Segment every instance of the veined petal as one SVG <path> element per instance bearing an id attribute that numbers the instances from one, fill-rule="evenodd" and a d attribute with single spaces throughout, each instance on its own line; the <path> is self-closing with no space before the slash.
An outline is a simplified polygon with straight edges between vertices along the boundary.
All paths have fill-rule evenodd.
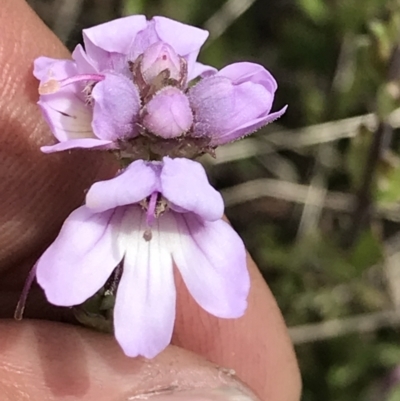
<path id="1" fill-rule="evenodd" d="M 39 260 L 37 266 L 37 281 L 44 290 L 47 298 L 52 304 L 63 306 L 70 306 L 82 303 L 101 288 L 122 259 L 124 250 L 118 243 L 118 233 L 122 210 L 113 210 L 97 214 L 82 206 L 74 211 L 66 220 L 56 240 L 52 243 Z"/>
<path id="2" fill-rule="evenodd" d="M 86 196 L 86 206 L 93 211 L 97 212 L 101 212 L 121 206 L 137 203 L 149 196 L 154 191 L 158 190 L 159 184 L 158 172 L 148 163 L 142 160 L 137 160 L 129 165 L 129 167 L 116 177 L 106 181 L 95 182 L 89 190 Z"/>
<path id="3" fill-rule="evenodd" d="M 39 149 L 44 153 L 52 153 L 71 149 L 78 148 L 82 148 L 89 149 L 87 148 L 100 149 L 107 150 L 115 148 L 114 142 L 106 140 L 102 140 L 95 138 L 84 138 L 82 139 L 73 139 L 58 143 L 54 145 L 43 146 Z"/>
<path id="4" fill-rule="evenodd" d="M 219 219 L 223 216 L 224 206 L 222 196 L 209 184 L 208 179 L 203 167 L 200 163 L 184 158 L 178 158 L 172 159 L 168 157 L 164 157 L 163 162 L 163 166 L 160 177 L 161 183 L 161 191 L 165 198 L 172 202 L 173 206 L 177 206 L 185 211 L 190 211 L 200 216 L 204 219 L 210 221 Z"/>
<path id="5" fill-rule="evenodd" d="M 195 116 L 195 123 L 194 130 L 196 135 L 201 136 L 205 135 L 214 139 L 224 135 L 242 126 L 250 124 L 255 120 L 269 113 L 273 100 L 273 94 L 268 91 L 263 85 L 251 82 L 245 82 L 235 85 L 228 78 L 215 75 L 201 81 L 189 91 L 189 97 Z"/>
<path id="6" fill-rule="evenodd" d="M 46 120 L 50 127 L 55 137 L 61 142 L 72 139 L 87 138 L 95 138 L 91 126 L 92 113 L 87 105 L 66 87 L 54 94 L 42 96 L 38 103 Z"/>
<path id="7" fill-rule="evenodd" d="M 216 74 L 218 70 L 216 68 L 197 62 L 196 62 L 193 67 L 188 76 L 188 81 L 189 81 L 196 78 L 201 76 L 203 78 Z"/>
<path id="8" fill-rule="evenodd" d="M 131 207 L 123 222 L 123 231 L 128 237 L 122 277 L 118 287 L 114 312 L 114 330 L 116 338 L 126 355 L 133 357 L 141 355 L 147 358 L 152 358 L 162 351 L 171 341 L 172 333 L 175 317 L 176 292 L 175 288 L 171 255 L 166 245 L 164 237 L 158 228 L 158 220 L 153 227 L 153 235 L 151 241 L 146 241 L 143 237 L 143 233 L 146 228 L 145 215 L 138 207 Z"/>
<path id="9" fill-rule="evenodd" d="M 96 64 L 91 60 L 90 60 L 81 44 L 78 44 L 75 48 L 72 54 L 72 57 L 76 64 L 76 67 L 79 74 L 90 74 L 90 73 L 94 74 L 99 73 L 99 71 L 96 67 Z"/>
<path id="10" fill-rule="evenodd" d="M 201 47 L 204 43 L 209 35 L 208 31 L 203 30 L 199 28 L 184 24 L 180 22 L 172 20 L 165 17 L 157 16 L 152 19 L 155 21 L 155 29 L 160 39 L 173 47 L 176 53 L 186 58 L 188 65 L 188 76 L 193 77 L 192 71 Z"/>
<path id="11" fill-rule="evenodd" d="M 246 263 L 246 255 L 243 242 L 231 226 L 222 220 L 212 222 L 202 221 L 199 217 L 189 213 L 187 214 L 171 213 L 160 218 L 164 231 L 173 232 L 177 231 L 170 219 L 175 218 L 179 234 L 172 238 L 169 245 L 173 250 L 173 258 L 189 291 L 198 304 L 209 313 L 222 318 L 236 318 L 243 315 L 247 306 L 247 301 L 250 285 L 250 281 Z"/>
<path id="12" fill-rule="evenodd" d="M 254 120 L 250 121 L 239 127 L 233 130 L 222 135 L 216 136 L 212 138 L 210 142 L 210 146 L 219 146 L 239 139 L 251 133 L 252 133 L 266 125 L 273 122 L 282 116 L 287 110 L 287 106 L 284 106 L 280 111 L 269 114 L 267 112 L 266 115 Z"/>
<path id="13" fill-rule="evenodd" d="M 146 17 L 142 15 L 134 15 L 122 18 L 121 18 L 98 25 L 94 27 L 83 30 L 83 35 L 86 51 L 91 58 L 96 59 L 98 48 L 110 53 L 117 53 L 128 54 L 130 46 L 138 32 L 146 28 L 147 24 Z"/>
<path id="14" fill-rule="evenodd" d="M 245 82 L 261 83 L 268 90 L 273 93 L 277 90 L 277 84 L 275 78 L 262 66 L 258 64 L 247 62 L 240 62 L 231 64 L 225 67 L 218 72 L 218 76 L 226 77 L 231 79 L 234 84 L 239 84 Z"/>
<path id="15" fill-rule="evenodd" d="M 40 57 L 35 59 L 33 73 L 36 78 L 42 82 L 45 82 L 51 79 L 60 80 L 73 76 L 78 74 L 77 65 L 71 60 L 62 60 L 54 59 L 46 57 Z"/>
<path id="16" fill-rule="evenodd" d="M 113 141 L 138 135 L 138 130 L 137 123 L 140 107 L 140 96 L 136 87 L 129 79 L 122 75 L 110 74 L 105 74 L 105 79 L 95 85 L 91 95 L 94 101 L 92 126 L 94 132 L 100 139 L 111 140 Z"/>
<path id="17" fill-rule="evenodd" d="M 170 138 L 179 137 L 189 130 L 193 122 L 193 116 L 187 96 L 177 88 L 173 87 L 165 87 L 156 94 L 146 105 L 142 123 L 144 127 L 152 133 L 165 139 Z"/>
<path id="18" fill-rule="evenodd" d="M 129 60 L 135 61 L 139 55 L 143 54 L 149 47 L 156 43 L 160 41 L 160 38 L 155 30 L 155 21 L 153 20 L 147 21 L 147 25 L 145 29 L 141 30 L 136 36 L 130 47 L 130 50 L 128 56 Z"/>

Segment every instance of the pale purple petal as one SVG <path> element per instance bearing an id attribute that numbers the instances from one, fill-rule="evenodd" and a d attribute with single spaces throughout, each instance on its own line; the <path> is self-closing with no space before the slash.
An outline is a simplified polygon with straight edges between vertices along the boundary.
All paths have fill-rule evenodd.
<path id="1" fill-rule="evenodd" d="M 132 74 L 130 70 L 127 56 L 123 54 L 115 53 L 109 53 L 99 49 L 99 52 L 105 52 L 97 57 L 96 61 L 92 63 L 95 65 L 97 70 L 102 71 L 110 71 L 118 74 L 123 75 L 127 78 L 132 79 Z"/>
<path id="2" fill-rule="evenodd" d="M 147 83 L 151 83 L 162 71 L 169 70 L 169 78 L 179 81 L 182 73 L 181 70 L 181 61 L 171 46 L 163 42 L 156 42 L 147 48 L 143 54 L 143 58 L 141 62 L 141 71 L 144 79 Z"/>
<path id="3" fill-rule="evenodd" d="M 138 130 L 137 123 L 140 107 L 140 97 L 136 86 L 128 79 L 121 75 L 105 74 L 105 79 L 95 85 L 91 95 L 94 101 L 92 126 L 95 134 L 101 139 L 116 141 L 117 139 L 130 138 L 138 135 Z"/>
<path id="4" fill-rule="evenodd" d="M 92 113 L 91 109 L 80 99 L 75 94 L 70 92 L 68 88 L 74 85 L 70 85 L 56 93 L 42 96 L 38 103 L 49 126 L 56 138 L 61 142 L 73 139 L 86 138 L 95 138 L 91 127 Z"/>
<path id="5" fill-rule="evenodd" d="M 190 213 L 186 214 L 176 213 L 162 216 L 161 221 L 165 232 L 173 233 L 177 229 L 179 234 L 174 236 L 171 234 L 169 238 L 169 245 L 173 250 L 172 256 L 190 293 L 199 305 L 209 313 L 222 318 L 236 318 L 243 315 L 247 306 L 247 301 L 250 285 L 250 281 L 246 263 L 246 254 L 243 242 L 231 226 L 222 220 L 208 222 Z M 175 228 L 171 219 L 175 219 L 177 228 Z"/>
<path id="6" fill-rule="evenodd" d="M 117 340 L 126 354 L 131 357 L 141 355 L 147 358 L 152 358 L 162 351 L 171 341 L 175 317 L 176 292 L 175 288 L 171 255 L 166 245 L 164 233 L 158 230 L 158 220 L 153 227 L 153 235 L 151 241 L 146 241 L 143 237 L 143 233 L 146 228 L 145 214 L 137 207 L 132 207 L 125 216 L 123 223 L 123 232 L 127 236 L 126 245 L 127 249 L 124 260 L 123 273 L 118 287 L 114 312 L 114 332 Z"/>
<path id="7" fill-rule="evenodd" d="M 246 82 L 235 85 L 227 78 L 216 75 L 202 80 L 189 91 L 189 97 L 195 116 L 194 132 L 196 136 L 209 136 L 214 139 L 222 136 L 243 126 L 250 125 L 259 118 L 268 114 L 271 108 L 274 96 L 263 85 L 250 82 Z M 248 135 L 251 131 L 245 133 Z"/>
<path id="8" fill-rule="evenodd" d="M 96 67 L 96 63 L 91 60 L 90 59 L 87 55 L 82 45 L 78 44 L 75 48 L 72 54 L 72 58 L 73 58 L 76 64 L 77 72 L 80 74 L 95 74 L 100 72 Z"/>
<path id="9" fill-rule="evenodd" d="M 86 196 L 86 206 L 96 212 L 100 212 L 121 206 L 137 203 L 146 198 L 159 188 L 159 172 L 151 165 L 142 160 L 137 160 L 129 165 L 129 167 L 116 177 L 109 180 L 97 182 L 90 188 Z"/>
<path id="10" fill-rule="evenodd" d="M 73 212 L 66 220 L 56 240 L 52 243 L 39 260 L 37 266 L 37 281 L 44 290 L 47 298 L 52 304 L 63 306 L 70 306 L 79 304 L 83 302 L 95 293 L 102 287 L 122 258 L 124 250 L 118 243 L 118 233 L 121 215 L 121 211 L 110 210 L 104 213 L 95 214 L 83 206 Z"/>
<path id="11" fill-rule="evenodd" d="M 235 129 L 222 135 L 213 137 L 210 142 L 210 146 L 218 146 L 226 144 L 239 139 L 249 134 L 254 132 L 259 129 L 268 124 L 271 123 L 281 117 L 287 110 L 287 106 L 284 106 L 280 111 L 265 115 L 255 120 L 250 121 L 242 126 Z"/>
<path id="12" fill-rule="evenodd" d="M 144 116 L 142 122 L 144 127 L 148 129 L 152 133 L 166 139 L 180 136 L 190 129 L 193 122 L 193 115 L 190 107 L 188 98 L 179 89 L 172 87 L 166 87 L 159 91 L 150 101 L 146 106 Z"/>
<path id="13" fill-rule="evenodd" d="M 211 76 L 217 73 L 218 70 L 216 68 L 197 62 L 194 65 L 194 66 L 190 72 L 190 75 L 188 75 L 188 81 L 189 81 L 198 77 L 202 77 L 203 78 Z"/>
<path id="14" fill-rule="evenodd" d="M 114 149 L 115 147 L 113 142 L 106 140 L 102 140 L 95 138 L 85 138 L 81 139 L 77 139 L 67 140 L 63 142 L 58 143 L 54 145 L 43 146 L 39 149 L 44 153 L 52 153 L 76 148 L 89 149 L 89 148 L 105 150 Z"/>
<path id="15" fill-rule="evenodd" d="M 147 27 L 141 31 L 136 35 L 135 39 L 130 47 L 130 50 L 128 56 L 131 61 L 135 61 L 138 56 L 142 54 L 151 46 L 161 40 L 157 33 L 155 29 L 155 20 L 151 20 L 147 22 Z"/>
<path id="16" fill-rule="evenodd" d="M 218 76 L 226 77 L 231 79 L 234 84 L 238 84 L 246 82 L 260 83 L 269 91 L 273 94 L 277 90 L 277 85 L 276 81 L 272 75 L 262 66 L 258 64 L 247 62 L 241 62 L 229 65 L 225 67 L 218 72 Z"/>
<path id="17" fill-rule="evenodd" d="M 175 49 L 176 53 L 186 58 L 188 65 L 188 76 L 193 77 L 192 71 L 201 47 L 206 40 L 209 34 L 208 32 L 199 28 L 184 24 L 180 22 L 172 20 L 165 17 L 157 16 L 152 19 L 155 21 L 155 29 L 161 40 L 169 44 Z"/>
<path id="18" fill-rule="evenodd" d="M 115 53 L 128 54 L 130 47 L 138 32 L 146 28 L 147 24 L 145 16 L 141 15 L 133 15 L 108 22 L 83 30 L 83 37 L 86 51 L 92 59 L 96 59 L 99 48 L 110 53 Z"/>
<path id="19" fill-rule="evenodd" d="M 45 82 L 51 79 L 60 80 L 73 76 L 78 74 L 77 65 L 71 60 L 62 60 L 54 59 L 46 57 L 40 57 L 34 60 L 34 66 L 33 73 L 36 78 L 42 82 Z"/>
<path id="20" fill-rule="evenodd" d="M 203 219 L 213 221 L 221 218 L 224 210 L 224 206 L 222 198 L 219 192 L 217 191 L 209 184 L 207 176 L 203 167 L 200 163 L 184 158 L 178 158 L 172 159 L 164 156 L 163 165 L 160 178 L 162 187 L 161 192 L 174 206 L 178 206 L 182 210 L 192 212 L 202 217 Z"/>
<path id="21" fill-rule="evenodd" d="M 113 71 L 126 77 L 131 80 L 132 78 L 132 73 L 130 70 L 128 59 L 126 55 L 117 53 L 112 53 L 108 58 L 106 63 L 104 66 L 104 70 L 108 70 Z"/>

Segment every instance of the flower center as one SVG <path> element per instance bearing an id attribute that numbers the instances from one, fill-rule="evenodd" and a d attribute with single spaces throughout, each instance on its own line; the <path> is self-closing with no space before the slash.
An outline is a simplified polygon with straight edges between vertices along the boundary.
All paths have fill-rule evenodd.
<path id="1" fill-rule="evenodd" d="M 39 89 L 39 94 L 42 95 L 54 94 L 64 87 L 78 82 L 87 82 L 85 89 L 89 87 L 93 87 L 95 83 L 99 82 L 105 79 L 105 76 L 101 74 L 79 74 L 62 80 L 50 79 L 45 82 L 40 84 Z"/>
<path id="2" fill-rule="evenodd" d="M 152 238 L 152 227 L 156 219 L 160 217 L 162 214 L 168 210 L 168 202 L 159 192 L 155 191 L 147 198 L 141 201 L 140 204 L 146 212 L 146 228 L 144 232 L 143 237 L 146 241 L 150 241 Z"/>

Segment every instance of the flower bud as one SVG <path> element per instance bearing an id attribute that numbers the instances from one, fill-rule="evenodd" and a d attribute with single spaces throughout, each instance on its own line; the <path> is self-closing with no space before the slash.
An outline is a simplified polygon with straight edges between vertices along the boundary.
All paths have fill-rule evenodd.
<path id="1" fill-rule="evenodd" d="M 165 43 L 161 42 L 157 42 L 146 49 L 146 50 L 143 54 L 143 58 L 141 64 L 141 72 L 146 83 L 150 84 L 162 71 L 167 70 L 169 71 L 169 78 L 179 81 L 182 77 L 181 64 L 181 60 L 172 47 Z"/>
<path id="2" fill-rule="evenodd" d="M 149 102 L 145 107 L 143 114 L 143 118 L 142 123 L 144 127 L 152 133 L 165 139 L 178 137 L 190 129 L 193 122 L 193 115 L 187 97 L 178 89 L 174 87 L 166 87 L 158 92 Z"/>

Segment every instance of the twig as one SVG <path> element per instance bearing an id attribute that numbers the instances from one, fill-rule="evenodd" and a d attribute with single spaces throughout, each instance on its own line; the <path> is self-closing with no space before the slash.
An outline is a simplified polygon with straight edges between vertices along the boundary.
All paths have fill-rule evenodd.
<path id="1" fill-rule="evenodd" d="M 357 36 L 351 33 L 345 34 L 341 43 L 340 50 L 338 57 L 336 69 L 332 80 L 332 84 L 330 88 L 331 92 L 342 93 L 348 91 L 354 81 L 356 68 L 356 63 L 357 49 L 359 45 L 357 42 Z"/>
<path id="2" fill-rule="evenodd" d="M 63 43 L 66 43 L 75 27 L 76 21 L 78 20 L 83 4 L 83 0 L 60 0 L 59 3 L 58 9 L 52 25 L 53 32 L 60 38 Z"/>
<path id="3" fill-rule="evenodd" d="M 225 202 L 225 205 L 229 207 L 264 197 L 271 197 L 291 202 L 304 203 L 307 201 L 309 186 L 300 184 L 272 179 L 264 178 L 250 181 L 225 189 L 221 191 Z M 327 193 L 323 204 L 324 208 L 340 211 L 349 212 L 355 196 L 344 193 L 331 191 Z M 309 203 L 316 206 L 315 200 L 310 199 Z"/>
<path id="4" fill-rule="evenodd" d="M 263 156 L 256 156 L 255 160 L 266 169 L 271 173 L 272 173 L 274 177 L 284 181 L 295 182 L 299 181 L 299 175 L 293 163 L 289 160 L 278 153 L 270 153 L 267 157 Z"/>
<path id="5" fill-rule="evenodd" d="M 327 189 L 325 185 L 324 172 L 321 163 L 321 159 L 325 158 L 325 154 L 327 153 L 326 145 L 320 145 L 318 148 L 314 167 L 313 176 L 308 187 L 308 191 L 300 221 L 297 236 L 298 240 L 315 230 L 318 224 L 324 205 L 324 200 L 327 193 Z"/>
<path id="6" fill-rule="evenodd" d="M 270 197 L 296 203 L 304 204 L 307 200 L 309 186 L 281 180 L 265 178 L 250 181 L 227 188 L 221 191 L 226 206 L 230 207 L 265 197 Z M 336 191 L 328 191 L 324 199 L 323 208 L 348 213 L 352 211 L 355 199 L 354 195 Z M 400 205 L 396 204 L 380 205 L 375 213 L 379 216 L 391 221 L 400 222 Z M 311 199 L 308 204 L 317 206 L 319 200 Z"/>
<path id="7" fill-rule="evenodd" d="M 245 159 L 257 155 L 265 155 L 274 152 L 279 149 L 289 149 L 298 150 L 302 148 L 335 141 L 345 138 L 351 138 L 357 135 L 359 126 L 362 124 L 371 130 L 375 130 L 378 125 L 376 115 L 372 113 L 369 114 L 318 124 L 295 130 L 276 130 L 258 139 L 249 138 L 218 148 L 216 152 L 217 158 L 207 160 L 214 165 Z M 400 108 L 391 113 L 387 121 L 393 128 L 400 128 Z"/>
<path id="8" fill-rule="evenodd" d="M 392 129 L 391 126 L 381 121 L 374 134 L 373 140 L 370 146 L 369 153 L 366 162 L 361 186 L 356 195 L 356 199 L 353 216 L 352 224 L 348 233 L 344 238 L 343 246 L 350 248 L 358 238 L 361 231 L 368 222 L 370 214 L 370 210 L 373 205 L 372 192 L 372 188 L 375 178 L 375 171 L 381 156 L 382 150 L 382 146 L 385 142 L 386 137 L 390 134 Z"/>
<path id="9" fill-rule="evenodd" d="M 391 300 L 393 306 L 398 312 L 400 315 L 400 272 L 399 268 L 400 258 L 400 252 L 398 247 L 397 251 L 390 255 L 388 251 L 385 248 L 385 254 L 384 273 L 386 280 L 387 286 L 387 290 Z"/>
<path id="10" fill-rule="evenodd" d="M 399 268 L 400 258 L 400 233 L 397 233 L 388 240 L 386 240 L 383 247 L 384 251 L 384 259 L 383 268 L 384 276 L 386 280 L 386 284 L 388 293 L 392 302 L 393 307 L 400 315 L 400 272 Z"/>
<path id="11" fill-rule="evenodd" d="M 245 12 L 249 9 L 256 0 L 227 0 L 222 7 L 205 22 L 204 28 L 210 32 L 210 38 L 212 40 L 206 43 L 211 43 L 211 41 L 216 39 L 222 35 L 231 24 Z"/>
<path id="12" fill-rule="evenodd" d="M 289 328 L 289 333 L 292 340 L 296 345 L 312 342 L 325 340 L 353 333 L 365 333 L 372 332 L 384 327 L 392 327 L 400 325 L 400 312 L 389 310 L 380 312 L 365 314 L 347 318 L 331 320 L 320 323 L 302 325 Z"/>

